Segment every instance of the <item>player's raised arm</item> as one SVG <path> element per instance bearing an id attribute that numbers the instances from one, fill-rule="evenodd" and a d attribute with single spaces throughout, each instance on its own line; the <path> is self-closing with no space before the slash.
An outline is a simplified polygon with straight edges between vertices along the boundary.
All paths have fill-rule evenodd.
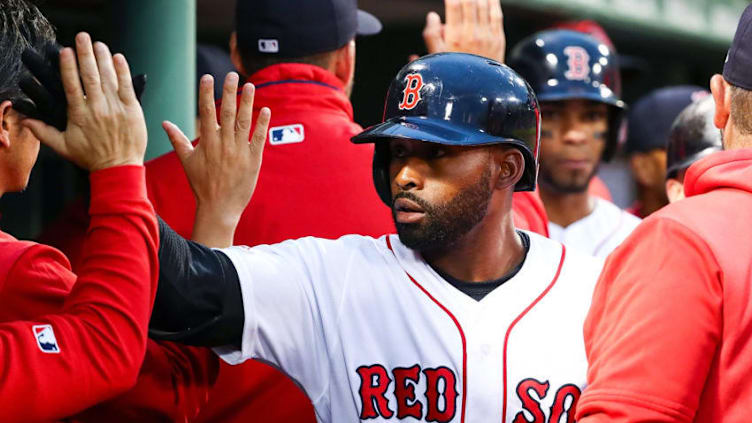
<path id="1" fill-rule="evenodd" d="M 444 0 L 446 21 L 443 25 L 440 16 L 435 12 L 430 12 L 427 16 L 423 36 L 428 53 L 455 52 L 471 53 L 490 58 L 504 64 L 506 42 L 503 24 L 503 15 L 500 0 Z"/>
<path id="2" fill-rule="evenodd" d="M 166 121 L 163 125 L 181 162 L 197 201 L 197 210 L 192 239 L 210 247 L 229 247 L 232 243 L 235 228 L 253 193 L 261 165 L 262 155 L 271 114 L 268 108 L 261 108 L 250 143 L 248 142 L 251 131 L 254 93 L 254 86 L 249 83 L 243 84 L 238 106 L 237 99 L 239 75 L 231 71 L 227 76 L 224 83 L 222 104 L 220 112 L 221 126 L 217 121 L 213 92 L 214 83 L 211 75 L 206 75 L 201 79 L 199 97 L 201 129 L 199 144 L 194 148 L 188 138 L 172 123 Z"/>
<path id="3" fill-rule="evenodd" d="M 220 113 L 221 125 L 217 122 L 213 91 L 213 79 L 207 75 L 202 78 L 199 95 L 201 127 L 200 141 L 195 147 L 174 124 L 166 121 L 163 125 L 183 166 L 197 200 L 197 212 L 192 241 L 187 241 L 176 233 L 164 222 L 160 220 L 160 294 L 157 299 L 151 325 L 151 337 L 198 345 L 216 346 L 223 345 L 239 345 L 243 327 L 243 309 L 237 272 L 228 257 L 207 247 L 230 247 L 235 228 L 254 190 L 261 164 L 261 159 L 270 117 L 270 110 L 264 107 L 259 114 L 251 142 L 247 142 L 251 133 L 254 90 L 253 84 L 243 84 L 237 107 L 238 75 L 232 71 L 225 79 L 222 105 Z"/>
<path id="4" fill-rule="evenodd" d="M 76 280 L 62 313 L 38 317 L 28 321 L 13 321 L 0 324 L 0 348 L 5 364 L 0 371 L 0 420 L 4 422 L 56 420 L 73 414 L 128 389 L 135 381 L 144 356 L 147 325 L 157 277 L 157 228 L 154 213 L 146 197 L 143 163 L 147 137 L 143 114 L 132 87 L 130 71 L 123 56 L 112 56 L 103 43 L 92 44 L 88 35 L 83 33 L 76 36 L 76 53 L 68 47 L 60 53 L 60 68 L 67 104 L 67 124 L 63 132 L 38 120 L 26 119 L 23 124 L 42 142 L 91 172 L 91 222 L 85 244 L 83 264 L 77 276 L 72 274 L 67 261 L 58 251 L 44 245 L 34 244 L 23 251 L 10 268 L 7 277 L 15 281 Z M 38 95 L 52 87 L 33 85 Z"/>

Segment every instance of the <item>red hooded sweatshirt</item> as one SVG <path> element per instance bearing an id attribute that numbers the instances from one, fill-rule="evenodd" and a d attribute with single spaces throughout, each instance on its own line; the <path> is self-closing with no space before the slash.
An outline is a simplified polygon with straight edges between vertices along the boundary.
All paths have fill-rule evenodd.
<path id="1" fill-rule="evenodd" d="M 146 197 L 143 166 L 120 166 L 91 173 L 91 221 L 84 246 L 82 264 L 77 274 L 72 273 L 68 260 L 59 251 L 46 245 L 22 241 L 0 232 L 0 351 L 3 357 L 0 367 L 0 421 L 5 423 L 47 421 L 65 417 L 120 393 L 133 386 L 144 357 L 148 324 L 157 283 L 157 260 L 158 230 L 153 210 Z"/>
<path id="2" fill-rule="evenodd" d="M 670 205 L 648 217 L 609 258 L 597 285 L 584 332 L 589 363 L 588 386 L 578 404 L 577 419 L 580 423 L 617 422 L 749 422 L 752 414 L 752 239 L 749 232 L 752 213 L 752 148 L 716 153 L 692 165 L 685 176 L 686 199 Z"/>

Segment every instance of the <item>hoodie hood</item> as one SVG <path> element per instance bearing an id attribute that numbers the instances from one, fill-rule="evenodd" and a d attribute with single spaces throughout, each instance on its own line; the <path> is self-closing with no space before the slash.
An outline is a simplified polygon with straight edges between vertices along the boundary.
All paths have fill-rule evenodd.
<path id="1" fill-rule="evenodd" d="M 688 197 L 703 194 L 717 189 L 728 188 L 752 192 L 752 148 L 722 151 L 715 153 L 696 162 L 690 166 L 686 174 L 684 183 L 685 193 Z"/>

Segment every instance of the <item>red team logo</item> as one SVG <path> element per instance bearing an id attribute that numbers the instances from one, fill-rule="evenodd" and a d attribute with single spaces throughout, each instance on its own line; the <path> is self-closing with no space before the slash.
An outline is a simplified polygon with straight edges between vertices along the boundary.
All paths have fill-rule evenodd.
<path id="1" fill-rule="evenodd" d="M 415 73 L 417 74 L 411 74 L 406 76 L 406 86 L 403 92 L 403 98 L 398 107 L 401 110 L 410 110 L 416 107 L 421 99 L 420 91 L 424 84 L 421 74 Z"/>
<path id="2" fill-rule="evenodd" d="M 581 393 L 580 389 L 575 385 L 567 384 L 559 388 L 554 397 L 554 401 L 550 409 L 550 417 L 547 419 L 540 404 L 547 395 L 549 388 L 549 382 L 541 382 L 531 377 L 520 382 L 517 387 L 517 394 L 520 399 L 525 410 L 532 419 L 530 419 L 522 412 L 518 413 L 512 423 L 560 423 L 562 418 L 566 413 L 566 423 L 575 423 L 574 416 L 577 402 Z"/>
<path id="3" fill-rule="evenodd" d="M 589 61 L 589 56 L 587 52 L 584 48 L 577 46 L 567 46 L 563 51 L 568 58 L 567 62 L 568 68 L 564 75 L 568 80 L 584 80 L 588 77 L 590 72 Z"/>
<path id="4" fill-rule="evenodd" d="M 381 365 L 376 364 L 369 366 L 361 366 L 356 370 L 361 380 L 359 392 L 362 406 L 359 419 L 364 420 L 381 418 L 390 419 L 395 416 L 400 420 L 409 417 L 430 422 L 448 423 L 455 417 L 457 409 L 457 399 L 459 395 L 456 386 L 456 376 L 450 368 L 443 367 L 422 369 L 418 364 L 404 368 L 395 368 L 390 372 Z M 396 410 L 390 407 L 387 393 L 393 383 L 393 393 L 396 400 Z M 426 384 L 426 389 L 421 398 L 415 388 L 424 377 Z"/>

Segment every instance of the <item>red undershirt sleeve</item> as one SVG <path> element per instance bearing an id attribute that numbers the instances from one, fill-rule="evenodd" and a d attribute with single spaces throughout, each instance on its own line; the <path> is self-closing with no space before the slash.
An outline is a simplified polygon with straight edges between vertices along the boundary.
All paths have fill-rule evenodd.
<path id="1" fill-rule="evenodd" d="M 144 356 L 148 322 L 156 288 L 158 231 L 152 207 L 146 198 L 143 166 L 121 166 L 91 173 L 91 221 L 85 242 L 82 264 L 72 291 L 66 299 L 61 313 L 48 315 L 28 321 L 16 321 L 0 324 L 0 349 L 3 359 L 0 369 L 0 422 L 52 420 L 68 416 L 122 392 L 133 386 Z M 18 281 L 43 279 L 52 280 L 72 277 L 66 261 L 61 263 L 57 251 L 44 245 L 36 245 L 23 254 L 12 268 L 8 277 Z"/>
<path id="2" fill-rule="evenodd" d="M 692 422 L 720 335 L 722 306 L 722 293 L 720 269 L 710 249 L 698 236 L 678 222 L 664 218 L 645 220 L 609 258 L 596 287 L 591 308 L 583 330 L 589 364 L 588 385 L 577 405 L 577 421 L 581 423 L 612 422 Z"/>

